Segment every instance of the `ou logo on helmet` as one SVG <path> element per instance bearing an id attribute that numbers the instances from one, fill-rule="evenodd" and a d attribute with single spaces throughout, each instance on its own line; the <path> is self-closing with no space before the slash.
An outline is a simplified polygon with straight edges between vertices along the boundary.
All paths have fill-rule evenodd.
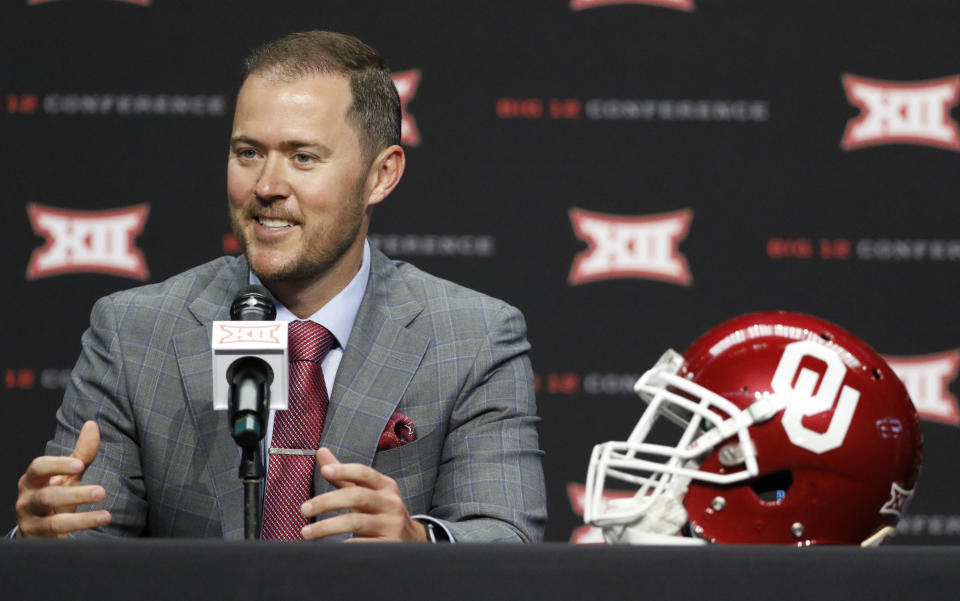
<path id="1" fill-rule="evenodd" d="M 846 373 L 846 368 L 839 356 L 829 349 L 814 342 L 807 340 L 792 343 L 786 346 L 771 383 L 774 393 L 783 399 L 786 407 L 781 419 L 781 423 L 791 442 L 797 446 L 819 454 L 838 448 L 843 444 L 860 397 L 860 392 L 842 383 Z M 839 393 L 839 397 L 830 423 L 825 432 L 818 432 L 803 426 L 802 419 L 831 409 Z M 824 362 L 828 369 L 821 375 L 812 370 L 800 367 L 801 361 L 809 355 Z"/>

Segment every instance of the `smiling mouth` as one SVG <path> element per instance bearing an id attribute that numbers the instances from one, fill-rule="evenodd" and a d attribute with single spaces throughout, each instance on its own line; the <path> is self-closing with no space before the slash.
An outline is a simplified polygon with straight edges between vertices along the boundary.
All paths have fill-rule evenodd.
<path id="1" fill-rule="evenodd" d="M 283 219 L 263 217 L 261 216 L 255 218 L 260 225 L 268 229 L 277 230 L 295 226 L 295 224 L 291 221 Z"/>

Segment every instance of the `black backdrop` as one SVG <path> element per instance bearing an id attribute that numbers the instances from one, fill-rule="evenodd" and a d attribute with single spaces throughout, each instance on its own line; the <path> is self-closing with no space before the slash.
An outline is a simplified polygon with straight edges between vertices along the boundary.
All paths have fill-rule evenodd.
<path id="1" fill-rule="evenodd" d="M 0 499 L 12 524 L 16 479 L 52 432 L 54 415 L 94 299 L 112 291 L 164 278 L 235 248 L 228 235 L 224 189 L 227 142 L 241 59 L 252 46 L 294 30 L 325 28 L 351 33 L 377 47 L 388 58 L 405 101 L 408 169 L 403 183 L 374 214 L 373 239 L 389 254 L 520 306 L 527 318 L 538 385 L 550 504 L 549 541 L 586 537 L 568 492 L 583 482 L 590 448 L 598 441 L 624 438 L 640 412 L 629 385 L 668 347 L 682 348 L 702 331 L 735 314 L 768 308 L 813 313 L 851 329 L 892 360 L 924 417 L 925 459 L 917 496 L 900 528 L 902 543 L 960 543 L 960 492 L 954 459 L 960 450 L 955 381 L 960 363 L 960 329 L 954 309 L 960 250 L 956 122 L 960 5 L 951 0 L 900 2 L 869 0 L 662 0 L 392 1 L 5 0 L 0 15 L 0 139 L 3 143 L 2 280 L 7 287 L 0 324 L 0 423 L 5 424 Z M 598 213 L 607 238 L 588 244 L 587 227 L 573 216 Z"/>

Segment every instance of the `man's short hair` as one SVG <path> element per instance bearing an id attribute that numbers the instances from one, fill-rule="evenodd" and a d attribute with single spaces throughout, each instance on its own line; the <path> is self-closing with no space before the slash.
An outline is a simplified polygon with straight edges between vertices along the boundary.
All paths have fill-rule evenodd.
<path id="1" fill-rule="evenodd" d="M 352 104 L 346 115 L 348 121 L 352 123 L 360 138 L 361 149 L 368 160 L 372 160 L 381 149 L 400 143 L 401 121 L 401 107 L 398 94 L 385 61 L 376 50 L 353 36 L 327 31 L 307 31 L 292 34 L 266 43 L 253 50 L 245 60 L 243 79 L 253 75 L 284 81 L 294 80 L 313 75 L 342 75 L 348 77 L 352 94 Z"/>

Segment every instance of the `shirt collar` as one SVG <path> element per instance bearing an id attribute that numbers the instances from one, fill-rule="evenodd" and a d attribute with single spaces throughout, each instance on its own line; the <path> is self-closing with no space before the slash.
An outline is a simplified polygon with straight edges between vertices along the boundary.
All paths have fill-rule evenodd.
<path id="1" fill-rule="evenodd" d="M 323 326 L 335 337 L 341 348 L 345 348 L 363 298 L 370 272 L 370 265 L 371 261 L 369 243 L 365 240 L 361 265 L 358 272 L 345 288 L 339 292 L 336 296 L 307 319 Z M 300 319 L 276 299 L 274 301 L 277 313 L 276 321 L 294 321 Z M 261 281 L 251 270 L 249 274 L 249 282 L 253 284 L 262 285 Z"/>

